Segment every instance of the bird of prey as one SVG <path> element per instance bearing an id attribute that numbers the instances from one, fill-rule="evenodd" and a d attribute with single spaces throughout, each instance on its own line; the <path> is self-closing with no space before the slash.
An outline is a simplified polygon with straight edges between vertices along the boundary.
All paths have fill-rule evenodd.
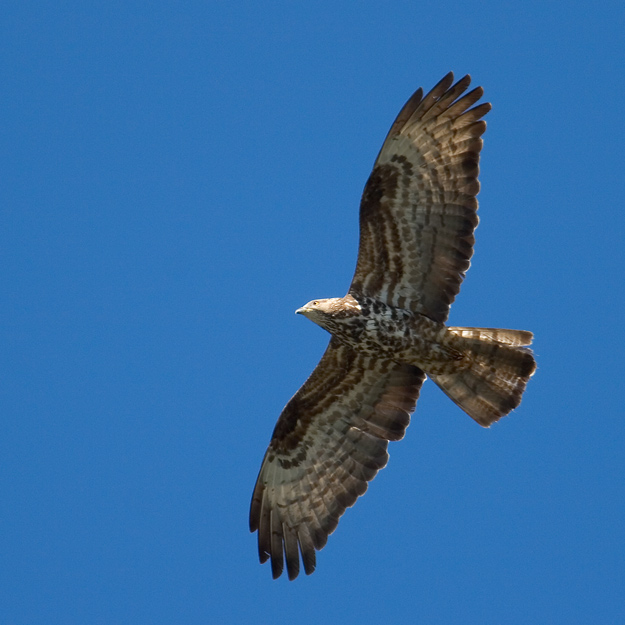
<path id="1" fill-rule="evenodd" d="M 467 93 L 471 78 L 467 75 L 455 83 L 451 71 L 425 97 L 421 88 L 405 104 L 388 133 L 363 192 L 360 209 L 360 239 L 356 271 L 346 297 L 313 300 L 297 311 L 331 333 L 329 346 L 309 378 L 286 405 L 277 422 L 254 488 L 250 513 L 250 531 L 257 531 L 260 563 L 270 558 L 273 578 L 281 576 L 285 560 L 289 579 L 299 575 L 300 555 L 306 575 L 316 567 L 316 550 L 320 550 L 337 526 L 340 516 L 365 492 L 369 481 L 386 465 L 388 442 L 403 438 L 426 374 L 476 422 L 485 428 L 517 407 L 536 364 L 530 349 L 532 332 L 443 325 L 470 263 L 477 223 L 478 163 L 486 124 L 481 118 L 492 108 L 488 102 L 474 106 L 484 93 L 480 86 Z"/>

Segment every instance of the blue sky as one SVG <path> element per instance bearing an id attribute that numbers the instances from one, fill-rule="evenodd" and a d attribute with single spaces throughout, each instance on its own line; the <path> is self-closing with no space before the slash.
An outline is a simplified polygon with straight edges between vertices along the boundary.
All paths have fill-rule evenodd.
<path id="1" fill-rule="evenodd" d="M 326 622 L 357 623 L 613 623 L 625 621 L 625 422 L 621 394 L 623 386 L 625 223 L 623 201 L 624 6 L 616 2 L 310 2 L 231 2 L 25 2 L 5 4 L 0 12 L 0 160 L 0 261 L 3 299 L 0 308 L 0 623 L 23 624 Z M 449 70 L 471 74 L 492 103 L 482 160 L 479 227 L 474 262 L 451 313 L 451 324 L 532 329 L 539 368 L 518 411 L 487 430 L 481 429 L 427 381 L 405 440 L 390 446 L 391 460 L 331 537 L 313 576 L 272 581 L 268 565 L 260 567 L 247 519 L 251 491 L 270 435 L 282 407 L 311 371 L 328 342 L 325 332 L 292 312 L 311 298 L 344 295 L 356 262 L 359 197 L 383 138 L 404 101 L 419 86 L 429 89 Z"/>

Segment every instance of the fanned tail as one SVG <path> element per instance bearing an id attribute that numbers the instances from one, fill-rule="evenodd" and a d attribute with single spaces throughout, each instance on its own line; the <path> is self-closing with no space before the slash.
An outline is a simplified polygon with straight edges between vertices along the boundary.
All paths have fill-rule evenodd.
<path id="1" fill-rule="evenodd" d="M 525 331 L 488 328 L 475 328 L 449 327 L 449 331 L 463 338 L 462 346 L 464 354 L 469 366 L 452 373 L 429 375 L 439 387 L 459 406 L 481 425 L 486 427 L 506 415 L 519 405 L 528 381 L 536 369 L 536 363 L 531 351 L 527 346 L 531 343 L 533 336 L 531 332 Z"/>

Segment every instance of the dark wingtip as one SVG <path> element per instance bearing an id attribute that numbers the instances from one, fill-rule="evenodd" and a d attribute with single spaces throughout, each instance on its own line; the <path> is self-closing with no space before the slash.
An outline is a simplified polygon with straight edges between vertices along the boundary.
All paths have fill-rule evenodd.
<path id="1" fill-rule="evenodd" d="M 259 549 L 259 560 L 262 565 L 264 563 L 269 559 L 270 555 L 269 553 L 261 549 Z"/>
<path id="2" fill-rule="evenodd" d="M 272 556 L 271 559 L 271 563 L 272 577 L 274 580 L 280 577 L 283 573 L 284 563 L 282 555 L 280 553 L 280 558 Z"/>
<path id="3" fill-rule="evenodd" d="M 315 557 L 313 553 L 312 562 L 306 559 L 304 559 L 304 570 L 306 575 L 310 575 L 315 571 L 316 567 Z"/>
<path id="4" fill-rule="evenodd" d="M 435 92 L 439 87 L 445 85 L 443 92 L 447 90 L 453 83 L 454 79 L 454 75 L 453 71 L 449 71 L 435 86 L 430 92 Z"/>

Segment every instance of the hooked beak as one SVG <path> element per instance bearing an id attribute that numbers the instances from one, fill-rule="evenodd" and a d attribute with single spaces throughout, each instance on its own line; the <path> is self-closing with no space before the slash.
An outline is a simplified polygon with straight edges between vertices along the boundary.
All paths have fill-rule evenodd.
<path id="1" fill-rule="evenodd" d="M 304 307 L 298 308 L 295 312 L 295 314 L 304 314 L 306 311 L 307 310 L 305 306 Z"/>

